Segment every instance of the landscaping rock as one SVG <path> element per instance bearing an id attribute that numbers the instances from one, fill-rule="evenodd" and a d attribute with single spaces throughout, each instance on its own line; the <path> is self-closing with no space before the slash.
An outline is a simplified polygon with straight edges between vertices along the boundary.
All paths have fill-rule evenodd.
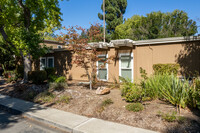
<path id="1" fill-rule="evenodd" d="M 110 93 L 110 88 L 102 87 L 98 87 L 96 91 L 97 96 L 98 95 L 102 95 Z"/>

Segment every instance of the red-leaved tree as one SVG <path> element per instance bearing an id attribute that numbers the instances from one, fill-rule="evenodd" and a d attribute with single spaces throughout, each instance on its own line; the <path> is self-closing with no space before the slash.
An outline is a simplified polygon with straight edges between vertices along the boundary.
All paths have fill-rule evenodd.
<path id="1" fill-rule="evenodd" d="M 96 81 L 96 75 L 97 69 L 96 62 L 100 60 L 98 57 L 99 52 L 97 51 L 96 47 L 90 44 L 89 43 L 89 42 L 93 42 L 102 41 L 103 39 L 103 35 L 101 30 L 101 26 L 98 24 L 91 24 L 91 27 L 87 30 L 83 29 L 83 28 L 78 26 L 74 26 L 67 28 L 64 27 L 63 29 L 66 30 L 66 34 L 62 33 L 61 32 L 62 35 L 57 38 L 57 40 L 62 41 L 67 45 L 69 50 L 72 50 L 73 54 L 72 58 L 72 62 L 74 65 L 75 63 L 77 67 L 80 67 L 85 69 L 85 74 L 81 75 L 83 76 L 87 76 L 88 79 L 90 83 L 90 89 L 92 89 L 93 83 L 93 81 Z M 104 64 L 108 61 L 107 60 L 103 60 L 101 61 L 105 63 Z M 86 35 L 81 34 L 79 33 L 83 33 Z"/>

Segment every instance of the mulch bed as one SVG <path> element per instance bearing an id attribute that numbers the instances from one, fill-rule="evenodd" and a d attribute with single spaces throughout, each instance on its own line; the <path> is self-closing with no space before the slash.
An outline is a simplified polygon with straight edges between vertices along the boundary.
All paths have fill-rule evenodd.
<path id="1" fill-rule="evenodd" d="M 132 112 L 125 110 L 125 106 L 130 103 L 125 102 L 120 93 L 120 89 L 112 89 L 110 93 L 106 95 L 96 95 L 94 90 L 90 90 L 86 87 L 82 86 L 79 86 L 75 84 L 70 84 L 68 88 L 63 90 L 55 91 L 54 94 L 58 97 L 62 95 L 66 95 L 71 97 L 69 104 L 63 103 L 58 103 L 54 102 L 50 103 L 40 103 L 46 106 L 55 108 L 69 112 L 90 117 L 94 117 L 106 120 L 120 123 L 136 127 L 148 129 L 161 132 L 192 132 L 197 133 L 195 132 L 200 132 L 200 113 L 196 110 L 182 109 L 180 115 L 184 117 L 184 121 L 180 122 L 177 121 L 173 122 L 168 122 L 164 120 L 160 117 L 158 112 L 170 113 L 177 110 L 174 106 L 163 101 L 157 100 L 142 103 L 144 106 L 144 110 L 139 112 Z M 3 85 L 1 80 L 0 89 L 1 94 L 9 95 L 13 97 L 20 98 L 26 100 L 33 101 L 34 97 L 31 95 L 27 98 L 29 92 L 35 91 L 37 95 L 42 92 L 48 88 L 46 84 L 38 86 L 30 84 L 21 85 L 18 83 L 8 84 L 4 83 Z M 114 103 L 105 107 L 102 107 L 102 102 L 107 99 L 111 99 Z"/>

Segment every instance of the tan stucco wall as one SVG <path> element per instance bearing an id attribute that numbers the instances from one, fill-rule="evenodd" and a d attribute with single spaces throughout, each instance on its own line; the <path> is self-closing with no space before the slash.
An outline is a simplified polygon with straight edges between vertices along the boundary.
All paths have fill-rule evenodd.
<path id="1" fill-rule="evenodd" d="M 146 71 L 149 75 L 152 74 L 153 74 L 153 67 L 152 69 L 153 64 L 157 64 L 159 63 L 163 64 L 168 63 L 176 63 L 176 58 L 175 58 L 178 53 L 183 49 L 183 46 L 180 44 L 163 44 L 165 45 L 161 45 L 139 46 L 136 48 L 137 54 L 137 61 L 135 62 L 137 65 L 137 67 L 135 67 L 136 74 L 136 78 L 140 77 L 140 67 L 141 67 L 146 70 Z"/>
<path id="2" fill-rule="evenodd" d="M 153 67 L 152 69 L 153 64 L 158 64 L 158 63 L 162 64 L 169 63 L 179 63 L 182 69 L 180 70 L 182 70 L 181 74 L 185 75 L 189 71 L 196 72 L 196 71 L 200 72 L 200 42 L 189 42 L 187 43 L 178 43 L 158 44 L 148 45 L 136 46 L 132 48 L 129 47 L 111 48 L 104 50 L 101 49 L 101 53 L 107 53 L 109 58 L 114 57 L 109 61 L 108 70 L 108 82 L 112 82 L 119 77 L 119 56 L 117 56 L 121 53 L 133 53 L 133 68 L 134 80 L 140 79 L 140 67 L 141 67 L 147 71 L 148 75 L 153 74 Z M 71 78 L 74 80 L 87 80 L 87 77 L 82 77 L 82 75 L 86 74 L 85 69 L 80 67 L 76 67 L 76 66 L 77 65 L 72 63 L 72 56 L 71 52 L 67 51 L 59 51 L 49 54 L 45 55 L 48 57 L 49 56 L 53 56 L 54 58 L 54 64 L 58 74 L 61 75 L 66 75 L 68 79 Z M 33 65 L 34 68 L 38 68 L 39 63 L 36 63 L 38 64 Z"/>
<path id="3" fill-rule="evenodd" d="M 153 67 L 152 69 L 153 64 L 157 64 L 176 63 L 180 64 L 182 72 L 180 73 L 187 76 L 188 71 L 192 71 L 190 72 L 194 73 L 194 71 L 199 71 L 200 64 L 199 61 L 199 49 L 200 43 L 198 42 L 189 42 L 187 43 L 179 43 L 163 44 L 153 45 L 137 46 L 136 49 L 136 53 L 135 58 L 137 58 L 135 61 L 136 65 L 135 70 L 136 71 L 135 76 L 136 78 L 140 78 L 140 70 L 139 72 L 140 67 L 141 67 L 147 71 L 148 75 L 153 74 Z"/>

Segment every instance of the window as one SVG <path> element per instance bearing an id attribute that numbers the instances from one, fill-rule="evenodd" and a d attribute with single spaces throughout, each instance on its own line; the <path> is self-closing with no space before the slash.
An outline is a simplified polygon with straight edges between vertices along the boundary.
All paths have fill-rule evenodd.
<path id="1" fill-rule="evenodd" d="M 106 61 L 107 55 L 100 55 L 98 56 L 100 60 L 97 62 L 97 78 L 100 80 L 107 81 L 108 79 L 108 64 L 106 64 L 108 63 L 104 64 L 104 61 Z"/>
<path id="2" fill-rule="evenodd" d="M 44 69 L 46 66 L 46 57 L 41 57 L 40 60 L 40 70 L 44 70 Z"/>
<path id="3" fill-rule="evenodd" d="M 54 67 L 54 57 L 47 57 L 47 67 L 50 68 Z"/>
<path id="4" fill-rule="evenodd" d="M 127 54 L 123 53 L 124 54 L 120 54 L 119 69 L 119 76 L 123 77 L 127 79 L 131 79 L 129 80 L 133 81 L 133 58 L 132 54 L 128 54 L 127 52 Z"/>
<path id="5" fill-rule="evenodd" d="M 58 44 L 57 48 L 60 49 L 63 47 L 59 45 Z"/>
<path id="6" fill-rule="evenodd" d="M 45 67 L 49 68 L 54 67 L 54 57 L 41 57 L 40 60 L 40 70 L 44 70 Z"/>

